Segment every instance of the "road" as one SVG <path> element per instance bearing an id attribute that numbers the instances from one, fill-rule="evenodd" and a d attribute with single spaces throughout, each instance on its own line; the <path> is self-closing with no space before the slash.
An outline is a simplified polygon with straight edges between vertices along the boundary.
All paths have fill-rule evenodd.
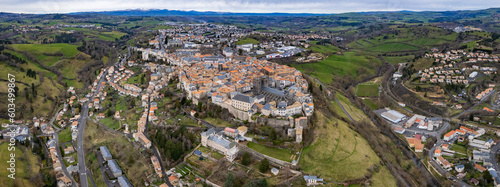
<path id="1" fill-rule="evenodd" d="M 80 181 L 81 187 L 88 187 L 87 172 L 88 171 L 86 167 L 85 160 L 85 155 L 83 145 L 84 134 L 84 130 L 86 122 L 86 120 L 88 116 L 88 103 L 93 101 L 94 97 L 96 93 L 93 93 L 91 97 L 88 101 L 83 104 L 78 125 L 77 146 L 75 148 L 77 152 L 78 156 Z M 101 84 L 104 80 L 107 73 L 107 69 L 102 75 L 97 85 L 97 87 L 96 92 L 100 91 Z"/>
<path id="2" fill-rule="evenodd" d="M 500 171 L 500 169 L 497 159 L 496 154 L 497 156 L 497 153 L 500 149 L 500 143 L 497 143 L 497 144 L 491 147 L 490 158 L 492 161 L 493 168 L 497 171 Z"/>
<path id="3" fill-rule="evenodd" d="M 163 176 L 165 182 L 169 187 L 173 187 L 173 186 L 169 180 L 167 174 L 166 175 L 166 170 L 161 159 L 161 156 L 155 145 L 153 141 L 151 141 L 151 148 L 155 156 L 158 158 Z M 145 129 L 144 132 L 144 136 L 145 134 L 146 138 L 150 139 L 148 136 L 148 130 L 147 130 L 149 122 L 149 112 L 147 112 Z M 150 95 L 148 95 L 148 107 L 146 111 L 150 111 L 150 107 L 151 99 Z"/>
<path id="4" fill-rule="evenodd" d="M 481 109 L 473 109 L 476 107 L 482 103 L 482 102 L 486 101 L 489 97 L 493 96 L 494 99 L 494 96 L 496 92 L 496 90 L 492 90 L 487 96 L 482 98 L 479 102 L 475 103 L 474 105 L 470 107 L 466 110 L 457 115 L 456 115 L 451 118 L 455 118 L 453 119 L 460 117 L 460 116 L 469 112 L 471 112 L 475 110 L 483 110 Z M 492 106 L 496 106 L 494 105 L 493 104 L 493 99 L 492 100 Z"/>
<path id="5" fill-rule="evenodd" d="M 336 96 L 335 98 L 334 96 L 335 100 L 344 112 L 348 117 L 350 120 L 354 122 L 353 118 L 350 116 L 350 115 L 345 109 L 342 105 L 338 100 Z"/>
<path id="6" fill-rule="evenodd" d="M 56 146 L 56 150 L 58 155 L 58 158 L 61 164 L 61 168 L 64 174 L 70 178 L 72 182 L 72 186 L 74 187 L 78 186 L 75 184 L 77 184 L 73 177 L 68 172 L 63 160 L 62 155 L 60 150 L 59 145 L 58 133 L 57 132 L 53 134 Z"/>

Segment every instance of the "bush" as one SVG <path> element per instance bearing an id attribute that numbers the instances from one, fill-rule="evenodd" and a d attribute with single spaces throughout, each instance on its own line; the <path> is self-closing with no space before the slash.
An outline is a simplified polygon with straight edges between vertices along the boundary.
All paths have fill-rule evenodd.
<path id="1" fill-rule="evenodd" d="M 264 158 L 261 162 L 259 166 L 259 171 L 262 173 L 264 173 L 268 171 L 269 169 L 269 160 L 268 162 L 267 158 Z"/>
<path id="2" fill-rule="evenodd" d="M 242 162 L 241 160 L 242 165 L 248 166 L 251 162 L 251 157 L 250 153 L 246 152 L 245 152 L 242 157 Z"/>

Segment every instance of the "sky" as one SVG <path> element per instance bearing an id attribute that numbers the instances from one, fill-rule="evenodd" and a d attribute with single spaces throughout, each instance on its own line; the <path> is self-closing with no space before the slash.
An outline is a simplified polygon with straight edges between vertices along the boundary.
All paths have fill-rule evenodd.
<path id="1" fill-rule="evenodd" d="M 0 12 L 23 13 L 36 13 L 40 14 L 102 11 L 122 10 L 129 9 L 158 9 L 181 10 L 210 11 L 225 12 L 268 13 L 273 12 L 296 13 L 336 13 L 355 12 L 378 11 L 398 11 L 402 10 L 419 11 L 435 11 L 458 10 L 475 10 L 496 7 L 500 7 L 500 0 L 388 0 L 384 1 L 378 0 L 21 0 L 0 0 Z"/>

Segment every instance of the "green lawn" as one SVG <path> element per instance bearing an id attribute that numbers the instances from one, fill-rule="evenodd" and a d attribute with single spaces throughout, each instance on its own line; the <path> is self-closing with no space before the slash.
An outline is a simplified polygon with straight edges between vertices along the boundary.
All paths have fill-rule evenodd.
<path id="1" fill-rule="evenodd" d="M 327 58 L 316 63 L 298 64 L 291 65 L 304 73 L 305 73 L 317 78 L 322 82 L 326 84 L 330 84 L 333 80 L 334 77 L 341 76 L 350 76 L 355 79 L 359 79 L 359 75 L 375 74 L 374 67 L 381 64 L 381 60 L 371 57 L 357 54 L 354 52 L 346 52 L 341 55 L 332 55 Z"/>
<path id="2" fill-rule="evenodd" d="M 377 104 L 373 102 L 370 98 L 365 98 L 364 100 L 363 98 L 363 103 L 368 106 L 371 110 L 375 110 L 379 108 Z"/>
<path id="3" fill-rule="evenodd" d="M 369 83 L 371 84 L 361 84 L 357 85 L 356 90 L 356 95 L 362 97 L 370 97 L 379 96 L 379 84 Z"/>
<path id="4" fill-rule="evenodd" d="M 225 157 L 224 155 L 218 152 L 214 151 L 211 153 L 211 155 L 212 157 L 218 160 Z"/>
<path id="5" fill-rule="evenodd" d="M 467 148 L 465 146 L 457 144 L 453 144 L 453 146 L 451 146 L 450 150 L 465 154 L 467 154 Z"/>
<path id="6" fill-rule="evenodd" d="M 71 127 L 67 127 L 67 128 L 58 133 L 59 141 L 61 143 L 70 142 L 72 139 L 71 132 L 72 134 L 71 130 Z"/>
<path id="7" fill-rule="evenodd" d="M 237 45 L 248 44 L 248 43 L 257 44 L 260 42 L 252 38 L 246 38 L 238 41 L 237 40 Z"/>
<path id="8" fill-rule="evenodd" d="M 115 130 L 119 128 L 120 126 L 119 122 L 111 118 L 106 118 L 99 120 L 99 122 L 109 127 L 110 128 Z"/>
<path id="9" fill-rule="evenodd" d="M 247 146 L 252 149 L 256 151 L 271 157 L 281 160 L 289 162 L 293 161 L 291 159 L 294 154 L 292 152 L 294 151 L 287 149 L 281 149 L 277 148 L 269 147 L 252 142 L 248 142 Z"/>

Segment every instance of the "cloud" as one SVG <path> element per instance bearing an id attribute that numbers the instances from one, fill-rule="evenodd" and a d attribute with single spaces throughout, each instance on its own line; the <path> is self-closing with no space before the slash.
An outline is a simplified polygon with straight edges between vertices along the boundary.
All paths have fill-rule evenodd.
<path id="1" fill-rule="evenodd" d="M 210 11 L 231 12 L 253 12 L 258 13 L 277 12 L 300 13 L 338 13 L 368 11 L 394 11 L 401 10 L 424 11 L 465 10 L 472 10 L 483 9 L 493 7 L 500 7 L 500 1 L 482 0 L 398 0 L 359 0 L 355 1 L 335 0 L 314 0 L 310 1 L 298 0 L 191 0 L 169 0 L 165 1 L 159 0 L 110 0 L 106 1 L 98 0 L 28 0 L 20 2 L 13 2 L 10 0 L 0 0 L 0 11 L 4 12 L 25 13 L 64 13 L 90 11 L 102 11 L 132 9 L 159 9 L 182 10 Z"/>

